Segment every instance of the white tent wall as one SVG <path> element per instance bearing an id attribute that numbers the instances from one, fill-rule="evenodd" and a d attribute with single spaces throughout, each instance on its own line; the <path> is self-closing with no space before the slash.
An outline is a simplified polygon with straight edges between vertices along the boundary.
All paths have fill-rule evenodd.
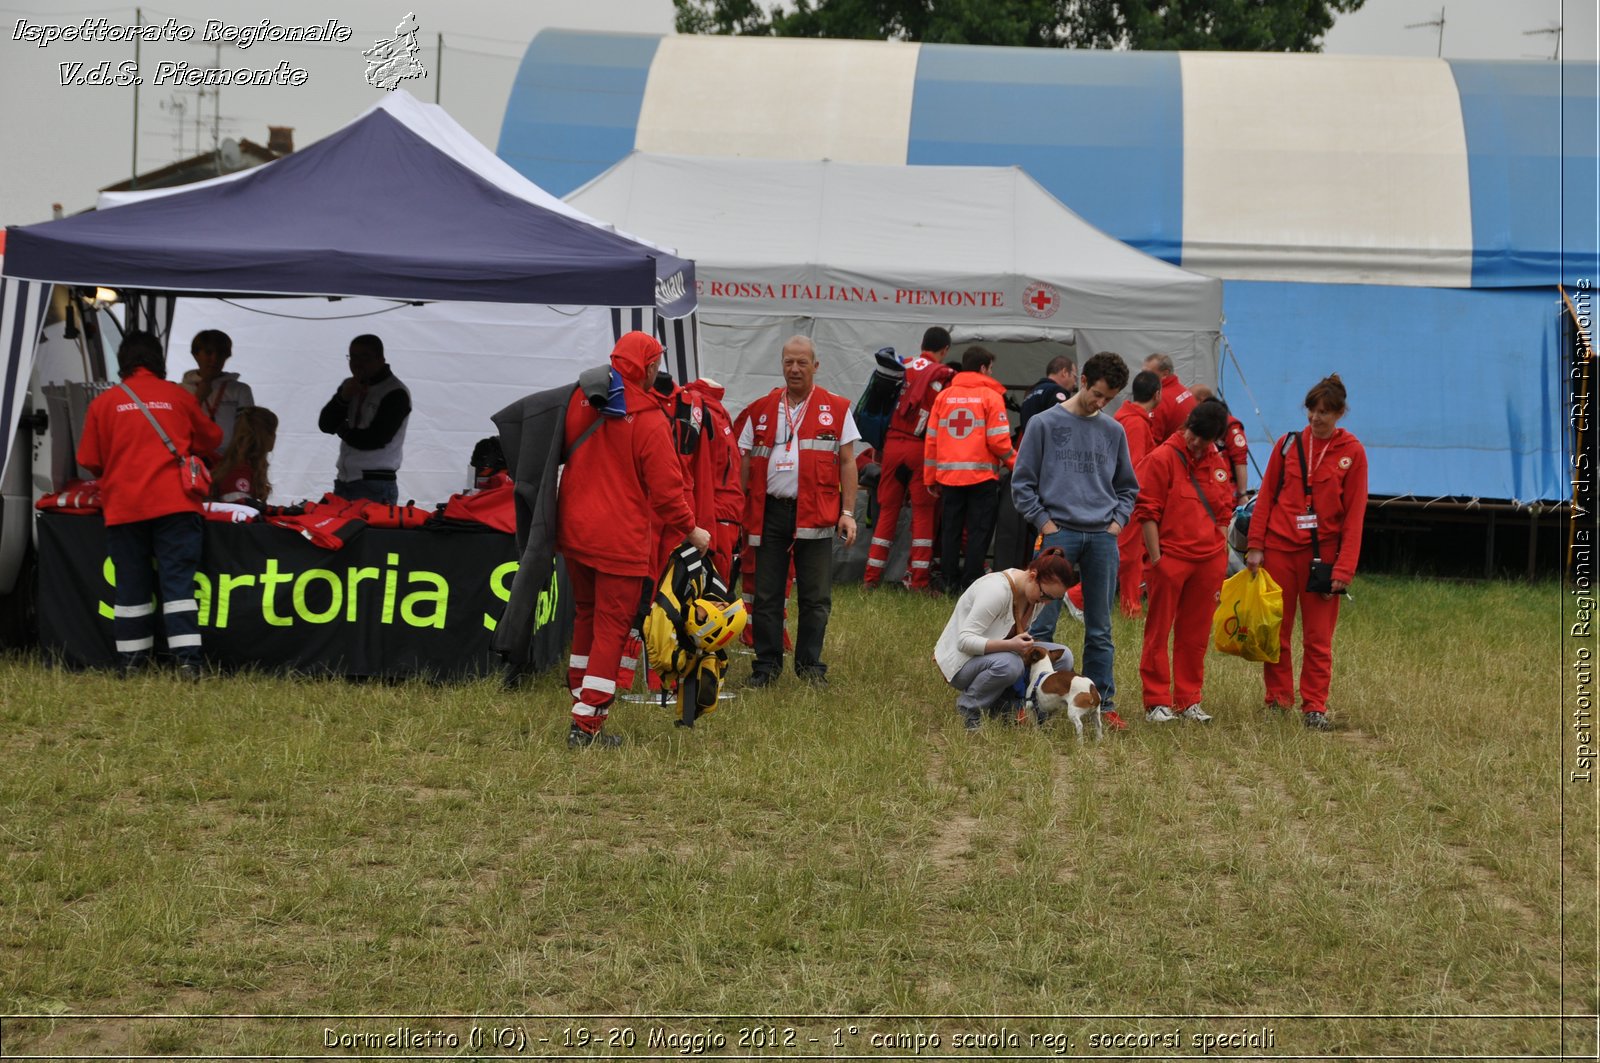
<path id="1" fill-rule="evenodd" d="M 1151 352 L 1171 353 L 1185 382 L 1216 383 L 1216 342 L 1221 316 L 1221 283 L 1150 257 L 1097 231 L 1054 199 L 1019 168 L 894 166 L 650 155 L 636 151 L 567 198 L 584 213 L 679 248 L 697 264 L 701 370 L 728 388 L 727 406 L 734 411 L 779 383 L 780 345 L 792 333 L 810 334 L 817 344 L 823 386 L 854 399 L 871 376 L 873 351 L 884 346 L 915 354 L 929 325 L 961 330 L 1028 329 L 1076 335 L 1079 359 L 1100 350 L 1114 350 L 1135 365 Z M 1038 378 L 1031 360 L 1026 366 L 997 368 L 1006 382 L 1026 387 Z"/>
<path id="2" fill-rule="evenodd" d="M 175 380 L 193 365 L 188 342 L 202 328 L 220 328 L 232 337 L 235 353 L 226 368 L 251 386 L 256 402 L 275 411 L 281 422 L 271 464 L 274 502 L 320 497 L 332 487 L 339 440 L 317 430 L 318 413 L 348 373 L 346 358 L 350 339 L 365 332 L 380 336 L 394 374 L 410 389 L 413 405 L 399 478 L 400 497 L 431 505 L 466 487 L 474 443 L 495 433 L 490 416 L 522 395 L 572 382 L 582 369 L 606 362 L 614 342 L 610 309 L 474 303 L 403 304 L 355 299 L 179 300 L 168 352 L 168 377 Z"/>
<path id="3" fill-rule="evenodd" d="M 890 321 L 835 317 L 800 317 L 781 315 L 737 315 L 704 311 L 700 313 L 700 361 L 702 373 L 726 387 L 725 404 L 733 413 L 783 383 L 780 367 L 781 344 L 795 334 L 811 336 L 820 362 L 817 383 L 855 402 L 875 368 L 873 353 L 883 346 L 893 346 L 898 354 L 918 353 L 925 328 L 941 324 L 959 336 L 973 327 L 931 317 L 924 320 Z M 1179 377 L 1186 383 L 1215 385 L 1217 372 L 1215 338 L 1207 334 L 1098 329 L 1078 331 L 1074 355 L 1080 363 L 1092 353 L 1109 350 L 1122 356 L 1135 374 L 1146 355 L 1159 352 L 1172 355 Z M 1048 353 L 1005 361 L 1009 344 L 996 344 L 996 375 L 1009 387 L 1026 389 L 1039 379 Z M 1073 350 L 1058 344 L 1049 345 L 1055 352 Z"/>

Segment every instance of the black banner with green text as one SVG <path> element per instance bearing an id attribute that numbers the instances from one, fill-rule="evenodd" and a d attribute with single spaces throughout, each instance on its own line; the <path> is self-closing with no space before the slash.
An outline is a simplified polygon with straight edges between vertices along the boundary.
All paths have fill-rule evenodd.
<path id="1" fill-rule="evenodd" d="M 255 668 L 325 675 L 460 678 L 497 673 L 501 664 L 489 640 L 504 608 L 518 566 L 513 536 L 495 531 L 366 529 L 337 552 L 321 549 L 286 530 L 268 525 L 206 523 L 203 558 L 195 581 L 206 660 L 225 669 Z M 104 525 L 98 517 L 44 514 L 39 518 L 39 611 L 41 644 L 75 667 L 110 667 L 115 661 L 111 621 L 115 572 L 106 555 Z M 540 596 L 532 662 L 537 671 L 562 663 L 571 634 L 573 611 L 563 566 L 558 564 L 550 587 Z"/>

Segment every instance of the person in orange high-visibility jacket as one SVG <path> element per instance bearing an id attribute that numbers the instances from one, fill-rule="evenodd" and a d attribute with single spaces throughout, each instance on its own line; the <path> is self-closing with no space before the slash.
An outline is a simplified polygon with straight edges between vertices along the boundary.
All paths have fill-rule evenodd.
<path id="1" fill-rule="evenodd" d="M 962 357 L 962 370 L 940 394 L 931 412 L 924 450 L 924 482 L 942 498 L 941 566 L 945 592 L 958 596 L 981 575 L 998 514 L 1000 476 L 1016 462 L 1004 398 L 1005 386 L 992 376 L 993 354 L 981 347 L 972 347 Z M 961 544 L 963 532 L 966 537 L 964 559 Z"/>
<path id="2" fill-rule="evenodd" d="M 940 501 L 924 481 L 924 444 L 933 404 L 955 373 L 942 363 L 952 341 L 948 330 L 935 325 L 925 331 L 920 355 L 905 365 L 906 380 L 886 431 L 877 495 L 878 511 L 867 558 L 864 585 L 871 589 L 881 582 L 896 535 L 901 509 L 908 500 L 912 509 L 910 556 L 906 585 L 915 591 L 929 588 Z"/>

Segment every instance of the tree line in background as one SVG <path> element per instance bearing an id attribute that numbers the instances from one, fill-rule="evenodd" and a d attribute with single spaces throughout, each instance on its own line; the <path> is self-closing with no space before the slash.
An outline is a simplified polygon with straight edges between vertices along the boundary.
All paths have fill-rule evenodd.
<path id="1" fill-rule="evenodd" d="M 765 7 L 757 0 L 674 0 L 678 33 L 886 40 L 978 45 L 1150 50 L 1200 50 L 1318 52 L 1337 15 L 1358 10 L 1365 0 L 802 0 Z"/>

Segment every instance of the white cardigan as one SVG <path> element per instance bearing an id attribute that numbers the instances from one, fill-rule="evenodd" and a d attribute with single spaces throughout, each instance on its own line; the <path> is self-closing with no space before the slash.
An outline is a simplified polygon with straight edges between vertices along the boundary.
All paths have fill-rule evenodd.
<path id="1" fill-rule="evenodd" d="M 934 659 L 948 683 L 969 660 L 984 654 L 987 641 L 1007 638 L 1013 623 L 1013 596 L 1006 572 L 1012 573 L 1020 584 L 1027 574 L 1022 570 L 1012 569 L 990 573 L 976 580 L 961 596 L 934 649 Z M 1025 630 L 1043 604 L 1042 600 L 1025 610 L 1022 620 Z"/>

